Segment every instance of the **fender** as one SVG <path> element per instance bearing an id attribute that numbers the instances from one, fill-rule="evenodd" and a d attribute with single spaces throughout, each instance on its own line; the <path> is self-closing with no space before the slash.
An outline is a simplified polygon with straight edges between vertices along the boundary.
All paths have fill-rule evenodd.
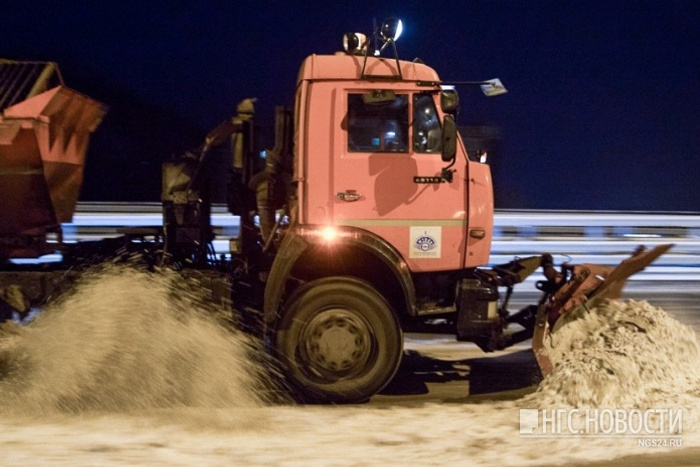
<path id="1" fill-rule="evenodd" d="M 346 226 L 305 226 L 294 228 L 287 232 L 278 252 L 269 274 L 264 296 L 264 324 L 271 324 L 276 319 L 279 306 L 285 290 L 285 284 L 297 261 L 308 248 L 332 243 L 336 248 L 351 247 L 358 247 L 367 251 L 379 258 L 390 269 L 401 286 L 408 314 L 414 317 L 417 313 L 415 288 L 408 265 L 399 252 L 385 240 L 373 233 L 359 228 Z"/>

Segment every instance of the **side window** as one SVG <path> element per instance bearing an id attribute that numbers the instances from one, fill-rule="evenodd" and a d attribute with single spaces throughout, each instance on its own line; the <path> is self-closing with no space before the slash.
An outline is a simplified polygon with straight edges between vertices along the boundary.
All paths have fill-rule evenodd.
<path id="1" fill-rule="evenodd" d="M 432 94 L 424 93 L 426 94 L 415 94 L 413 98 L 413 147 L 415 152 L 422 153 L 437 153 L 441 152 L 442 135 L 440 124 Z"/>
<path id="2" fill-rule="evenodd" d="M 348 133 L 348 150 L 352 152 L 367 152 L 404 153 L 408 152 L 408 95 L 396 95 L 394 100 L 386 102 L 365 102 L 361 93 L 348 95 L 347 129 Z"/>

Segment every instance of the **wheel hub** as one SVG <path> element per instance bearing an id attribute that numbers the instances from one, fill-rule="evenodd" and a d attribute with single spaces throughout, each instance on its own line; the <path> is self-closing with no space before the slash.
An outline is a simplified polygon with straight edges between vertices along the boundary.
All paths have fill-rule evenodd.
<path id="1" fill-rule="evenodd" d="M 350 374 L 355 373 L 364 369 L 371 353 L 372 343 L 372 335 L 366 323 L 354 313 L 343 309 L 331 309 L 322 312 L 315 316 L 307 325 L 303 341 L 306 354 L 311 364 L 318 369 L 337 373 Z"/>

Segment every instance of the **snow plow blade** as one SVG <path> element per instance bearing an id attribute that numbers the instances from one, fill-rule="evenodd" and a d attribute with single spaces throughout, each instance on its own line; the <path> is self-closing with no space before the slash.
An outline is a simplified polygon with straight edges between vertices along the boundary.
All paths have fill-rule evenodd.
<path id="1" fill-rule="evenodd" d="M 648 250 L 641 247 L 630 257 L 624 260 L 616 267 L 587 264 L 577 265 L 562 273 L 557 279 L 551 294 L 547 300 L 541 303 L 537 311 L 532 341 L 532 349 L 544 377 L 552 372 L 553 366 L 548 353 L 548 338 L 566 324 L 578 318 L 603 300 L 619 298 L 626 281 L 631 276 L 642 270 L 670 249 L 674 244 L 664 244 Z"/>

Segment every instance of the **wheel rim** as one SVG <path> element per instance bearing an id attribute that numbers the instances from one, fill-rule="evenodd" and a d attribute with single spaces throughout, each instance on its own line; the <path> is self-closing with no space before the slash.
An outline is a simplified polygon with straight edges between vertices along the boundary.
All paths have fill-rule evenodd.
<path id="1" fill-rule="evenodd" d="M 329 377 L 329 373 L 336 377 L 349 377 L 367 370 L 367 364 L 372 354 L 374 338 L 369 326 L 361 317 L 351 311 L 340 308 L 333 308 L 321 312 L 315 315 L 306 326 L 302 335 L 302 346 L 304 357 L 309 364 L 309 368 L 317 371 L 325 377 Z"/>

